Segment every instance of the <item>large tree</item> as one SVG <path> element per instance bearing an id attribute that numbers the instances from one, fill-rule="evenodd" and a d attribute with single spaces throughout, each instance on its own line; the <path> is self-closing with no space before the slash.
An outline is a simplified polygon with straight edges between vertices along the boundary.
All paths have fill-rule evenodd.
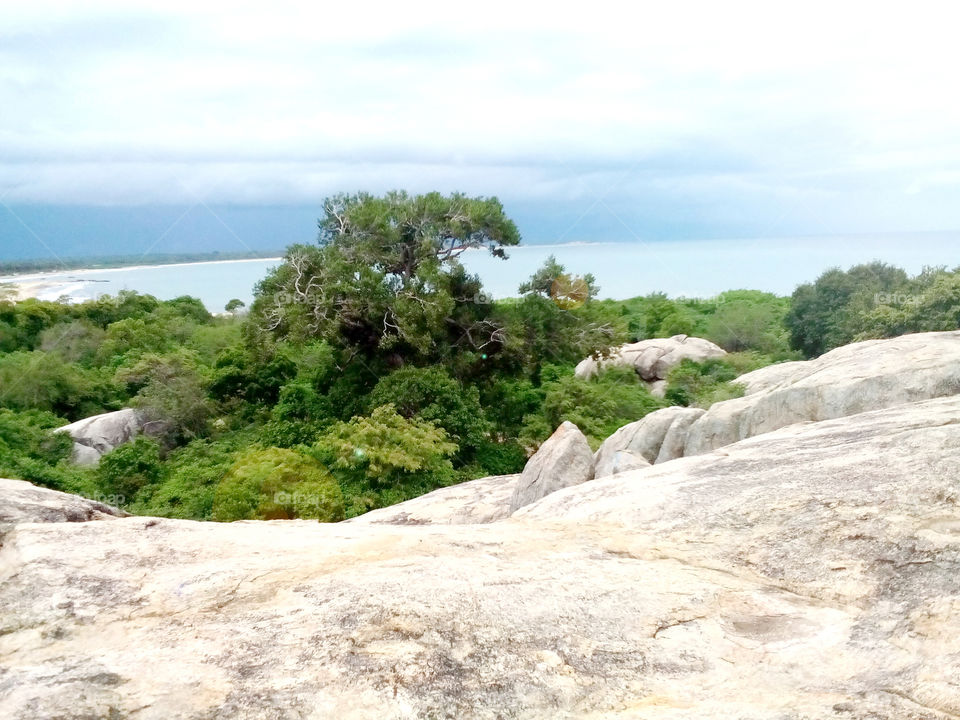
<path id="1" fill-rule="evenodd" d="M 252 316 L 261 328 L 283 337 L 324 339 L 347 353 L 396 365 L 409 361 L 432 362 L 456 352 L 482 354 L 495 352 L 502 344 L 502 329 L 490 318 L 491 306 L 485 301 L 479 279 L 465 272 L 457 260 L 466 250 L 486 248 L 497 257 L 506 258 L 505 248 L 520 243 L 520 234 L 496 198 L 470 198 L 460 194 L 445 196 L 438 193 L 411 196 L 404 192 L 392 192 L 380 197 L 367 194 L 333 196 L 325 201 L 316 246 L 296 245 L 289 249 L 284 263 L 259 285 Z"/>

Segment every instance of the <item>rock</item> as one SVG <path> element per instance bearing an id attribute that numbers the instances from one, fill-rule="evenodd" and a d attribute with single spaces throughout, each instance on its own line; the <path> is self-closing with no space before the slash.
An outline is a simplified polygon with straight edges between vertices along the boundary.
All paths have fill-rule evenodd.
<path id="1" fill-rule="evenodd" d="M 586 438 L 575 424 L 565 420 L 542 445 L 526 464 L 515 487 L 510 504 L 510 513 L 559 489 L 591 480 L 594 476 L 594 457 Z"/>
<path id="2" fill-rule="evenodd" d="M 744 387 L 744 395 L 752 395 L 775 387 L 783 382 L 802 375 L 809 366 L 807 361 L 793 361 L 779 363 L 761 368 L 737 377 L 733 382 Z"/>
<path id="3" fill-rule="evenodd" d="M 94 467 L 98 465 L 102 454 L 97 450 L 74 441 L 71 456 L 71 462 L 82 467 Z"/>
<path id="4" fill-rule="evenodd" d="M 698 362 L 727 355 L 724 350 L 708 340 L 684 335 L 677 335 L 669 338 L 648 339 L 620 347 L 609 357 L 599 361 L 589 358 L 582 360 L 575 368 L 575 376 L 582 379 L 589 379 L 608 367 L 632 367 L 644 381 L 650 384 L 650 389 L 661 396 L 665 388 L 664 382 L 670 369 L 684 359 L 688 359 Z"/>
<path id="5" fill-rule="evenodd" d="M 392 506 L 372 511 L 345 522 L 361 524 L 393 524 L 397 525 L 446 524 L 468 524 L 489 523 L 509 516 L 511 499 L 521 474 L 486 477 L 439 489 L 414 499 Z"/>
<path id="6" fill-rule="evenodd" d="M 607 442 L 612 441 L 612 445 L 606 449 L 602 446 L 595 455 L 595 479 L 615 474 L 650 466 L 652 464 L 640 453 L 631 451 L 625 448 L 616 449 L 612 446 L 624 444 L 627 440 L 621 435 L 617 435 L 629 425 L 616 432 Z"/>
<path id="7" fill-rule="evenodd" d="M 131 440 L 142 432 L 144 427 L 144 419 L 138 411 L 128 408 L 122 410 L 89 417 L 57 429 L 56 432 L 66 432 L 75 440 L 72 461 L 80 465 L 91 466 L 97 465 L 102 455 Z"/>
<path id="8" fill-rule="evenodd" d="M 704 453 L 740 440 L 796 423 L 831 419 L 910 402 L 960 393 L 960 331 L 905 335 L 894 339 L 864 341 L 835 349 L 813 360 L 773 366 L 749 373 L 736 380 L 750 388 L 747 396 L 713 404 L 688 430 L 684 453 L 688 456 Z"/>
<path id="9" fill-rule="evenodd" d="M 16 525 L 23 523 L 45 523 L 82 522 L 128 516 L 127 513 L 104 503 L 36 486 L 26 481 L 18 480 L 0 479 L 0 542 L 6 532 Z"/>
<path id="10" fill-rule="evenodd" d="M 678 412 L 674 420 L 669 426 L 660 445 L 654 465 L 683 457 L 685 449 L 687 436 L 689 429 L 706 411 L 701 408 L 683 408 L 683 412 Z"/>
<path id="11" fill-rule="evenodd" d="M 16 525 L 0 550 L 0 717 L 16 720 L 107 717 L 153 720 L 172 718 L 631 718 L 682 720 L 841 718 L 845 720 L 933 720 L 958 715 L 960 695 L 960 398 L 950 397 L 781 430 L 701 455 L 562 489 L 498 522 L 478 525 L 393 525 L 294 521 L 215 523 L 125 517 L 102 522 Z"/>
<path id="12" fill-rule="evenodd" d="M 685 431 L 695 419 L 704 413 L 703 409 L 674 406 L 652 412 L 640 420 L 623 426 L 603 442 L 595 456 L 595 477 L 599 478 L 681 456 Z M 678 428 L 670 436 L 670 447 L 661 460 L 661 449 L 668 435 L 674 427 Z M 676 446 L 679 442 L 681 453 L 676 455 Z"/>

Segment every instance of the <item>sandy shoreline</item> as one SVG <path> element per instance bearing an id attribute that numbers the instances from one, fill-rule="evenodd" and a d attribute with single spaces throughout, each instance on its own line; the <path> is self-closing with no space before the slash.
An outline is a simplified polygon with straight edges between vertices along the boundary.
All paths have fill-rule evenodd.
<path id="1" fill-rule="evenodd" d="M 230 260 L 197 261 L 193 262 L 135 265 L 104 268 L 84 268 L 65 270 L 53 270 L 41 272 L 22 273 L 4 276 L 0 276 L 0 283 L 19 283 L 24 281 L 45 279 L 53 276 L 60 277 L 67 277 L 77 274 L 101 273 L 161 268 L 247 263 L 258 262 L 280 262 L 283 257 L 271 257 L 267 258 L 249 258 Z"/>
<path id="2" fill-rule="evenodd" d="M 35 298 L 57 299 L 49 297 L 50 293 L 59 291 L 58 296 L 72 297 L 73 293 L 96 281 L 92 276 L 119 272 L 194 266 L 278 262 L 282 261 L 281 257 L 274 258 L 250 258 L 231 260 L 219 260 L 125 266 L 108 268 L 83 268 L 71 270 L 18 274 L 0 277 L 0 285 L 11 285 L 14 289 L 12 300 L 19 301 Z"/>

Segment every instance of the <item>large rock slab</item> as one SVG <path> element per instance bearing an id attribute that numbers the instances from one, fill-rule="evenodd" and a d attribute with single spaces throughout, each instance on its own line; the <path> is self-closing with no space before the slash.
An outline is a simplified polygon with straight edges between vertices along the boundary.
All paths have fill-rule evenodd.
<path id="1" fill-rule="evenodd" d="M 796 423 L 831 419 L 901 404 L 960 393 L 960 331 L 913 334 L 891 339 L 866 341 L 837 348 L 813 360 L 776 365 L 749 373 L 735 380 L 748 388 L 747 396 L 715 404 L 688 429 L 684 451 L 687 456 L 701 454 L 737 441 Z"/>
<path id="2" fill-rule="evenodd" d="M 510 515 L 510 505 L 520 474 L 482 478 L 439 489 L 414 499 L 388 507 L 372 511 L 345 522 L 363 524 L 394 524 L 398 525 L 443 524 L 473 524 L 494 522 Z"/>
<path id="3" fill-rule="evenodd" d="M 677 335 L 669 338 L 649 339 L 621 346 L 608 357 L 603 359 L 585 358 L 575 368 L 575 376 L 582 379 L 589 379 L 608 367 L 631 367 L 643 379 L 654 394 L 662 396 L 665 389 L 664 382 L 670 369 L 686 358 L 698 362 L 727 355 L 724 350 L 708 340 L 684 335 Z"/>
<path id="4" fill-rule="evenodd" d="M 122 410 L 93 416 L 59 428 L 55 431 L 68 433 L 74 440 L 73 462 L 82 466 L 96 466 L 103 455 L 131 440 L 143 431 L 144 423 L 142 415 L 136 410 L 128 408 Z"/>
<path id="5" fill-rule="evenodd" d="M 538 500 L 559 489 L 591 480 L 594 476 L 594 460 L 593 453 L 586 438 L 576 425 L 565 420 L 542 445 L 526 464 L 516 484 L 510 503 L 510 512 Z"/>
<path id="6" fill-rule="evenodd" d="M 5 532 L 19 524 L 31 523 L 82 522 L 128 516 L 128 513 L 101 502 L 37 486 L 21 480 L 0 479 L 0 543 Z"/>
<path id="7" fill-rule="evenodd" d="M 479 525 L 392 525 L 287 521 L 220 524 L 130 517 L 102 522 L 17 525 L 0 550 L 0 716 L 13 719 L 106 717 L 163 720 L 170 718 L 638 718 L 664 720 L 843 718 L 847 720 L 942 720 L 960 714 L 960 421 L 960 399 L 950 397 L 822 423 L 795 426 L 710 453 L 563 489 L 499 522 Z"/>
<path id="8" fill-rule="evenodd" d="M 599 478 L 649 465 L 682 456 L 686 429 L 706 411 L 702 409 L 674 406 L 655 411 L 641 419 L 620 428 L 602 443 L 595 456 L 595 477 Z M 663 448 L 668 435 L 670 439 L 668 445 Z"/>

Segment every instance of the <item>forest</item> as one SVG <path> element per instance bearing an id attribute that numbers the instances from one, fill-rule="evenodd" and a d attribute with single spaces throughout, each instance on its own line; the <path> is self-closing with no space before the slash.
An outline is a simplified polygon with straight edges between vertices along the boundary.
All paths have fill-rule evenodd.
<path id="1" fill-rule="evenodd" d="M 578 424 L 594 447 L 618 428 L 668 404 L 706 406 L 742 392 L 731 380 L 744 372 L 773 363 L 814 357 L 853 341 L 960 327 L 960 269 L 928 268 L 915 276 L 880 262 L 829 270 L 788 297 L 737 288 L 711 298 L 673 298 L 654 292 L 626 300 L 600 300 L 596 280 L 549 259 L 510 299 L 493 301 L 457 259 L 467 249 L 483 248 L 503 259 L 522 238 L 496 198 L 394 192 L 383 196 L 341 195 L 325 200 L 316 243 L 288 247 L 283 262 L 257 286 L 253 306 L 213 315 L 194 297 L 165 300 L 130 292 L 77 304 L 0 299 L 0 475 L 117 504 L 132 513 L 220 521 L 301 517 L 334 522 L 472 478 L 519 472 L 528 458 L 564 419 Z M 680 334 L 703 337 L 728 350 L 727 356 L 702 363 L 684 361 L 670 372 L 665 398 L 654 397 L 633 371 L 610 369 L 589 380 L 575 378 L 572 368 L 587 356 L 602 357 L 623 343 Z M 105 455 L 97 468 L 71 465 L 71 438 L 51 430 L 76 420 L 125 407 L 137 408 L 155 429 Z"/>

